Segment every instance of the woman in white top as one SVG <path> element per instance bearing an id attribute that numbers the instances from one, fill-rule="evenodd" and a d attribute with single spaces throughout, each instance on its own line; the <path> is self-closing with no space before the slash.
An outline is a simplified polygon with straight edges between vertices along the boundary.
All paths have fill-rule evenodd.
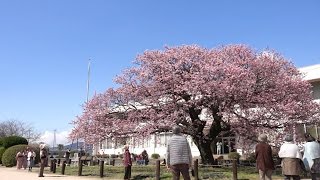
<path id="1" fill-rule="evenodd" d="M 309 135 L 306 137 L 307 143 L 304 144 L 304 153 L 303 160 L 306 170 L 310 172 L 312 176 L 312 180 L 319 180 L 320 178 L 320 144 L 310 135 Z"/>
<path id="2" fill-rule="evenodd" d="M 32 171 L 32 167 L 34 166 L 34 162 L 36 155 L 36 154 L 33 150 L 29 150 L 27 155 L 28 165 L 28 170 L 31 171 Z"/>
<path id="3" fill-rule="evenodd" d="M 289 180 L 291 177 L 295 180 L 300 180 L 300 175 L 302 172 L 300 161 L 302 158 L 302 156 L 299 150 L 299 148 L 293 141 L 293 135 L 290 134 L 285 136 L 284 143 L 280 148 L 280 150 L 278 154 L 281 159 L 282 157 L 281 167 L 282 165 L 282 174 L 285 176 L 285 180 L 287 179 Z"/>

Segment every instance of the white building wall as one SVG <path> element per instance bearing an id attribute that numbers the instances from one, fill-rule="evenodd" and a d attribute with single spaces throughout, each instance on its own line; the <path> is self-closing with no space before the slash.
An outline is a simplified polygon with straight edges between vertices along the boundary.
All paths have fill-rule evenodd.
<path id="1" fill-rule="evenodd" d="M 129 149 L 131 153 L 137 154 L 141 154 L 143 150 L 146 150 L 149 155 L 156 153 L 160 155 L 160 158 L 165 158 L 166 154 L 166 147 L 172 135 L 171 133 L 162 133 L 158 135 L 151 135 L 149 139 L 145 138 L 142 142 L 133 138 L 128 138 L 126 144 L 130 145 L 129 146 Z M 98 152 L 101 154 L 109 154 L 109 155 L 113 154 L 118 155 L 123 153 L 123 148 L 124 144 L 120 146 L 114 147 L 116 146 L 114 142 L 110 139 L 109 141 L 112 141 L 112 147 L 107 148 L 107 140 L 102 141 L 99 145 L 95 145 L 94 155 L 98 154 Z M 187 137 L 191 150 L 193 156 L 200 156 L 200 153 L 197 147 L 192 141 L 191 137 Z"/>

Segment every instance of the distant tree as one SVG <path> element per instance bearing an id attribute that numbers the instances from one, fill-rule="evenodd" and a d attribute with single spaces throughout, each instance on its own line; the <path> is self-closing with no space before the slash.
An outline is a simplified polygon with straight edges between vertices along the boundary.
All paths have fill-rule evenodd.
<path id="1" fill-rule="evenodd" d="M 28 145 L 28 143 L 27 139 L 23 138 L 25 137 L 15 136 L 6 136 L 8 137 L 4 137 L 2 140 L 2 146 L 7 149 L 8 148 L 15 145 L 19 145 L 23 144 Z"/>
<path id="2" fill-rule="evenodd" d="M 178 125 L 182 128 L 182 132 L 192 137 L 199 150 L 203 163 L 211 165 L 214 161 L 211 146 L 217 136 L 231 131 L 245 138 L 255 138 L 258 133 L 265 132 L 269 133 L 277 140 L 281 140 L 280 136 L 285 128 L 292 129 L 296 124 L 316 122 L 319 115 L 319 105 L 313 102 L 309 83 L 303 80 L 301 75 L 296 67 L 281 55 L 272 51 L 257 52 L 251 48 L 243 45 L 230 45 L 212 49 L 207 49 L 197 46 L 190 46 L 168 47 L 162 50 L 147 51 L 137 57 L 136 66 L 132 67 L 116 78 L 117 88 L 109 89 L 104 93 L 95 95 L 84 107 L 83 113 L 74 122 L 74 128 L 71 134 L 71 138 L 82 138 L 88 142 L 98 142 L 108 137 L 118 137 L 127 135 L 134 136 L 147 136 L 152 133 L 169 131 L 173 125 Z"/>
<path id="3" fill-rule="evenodd" d="M 11 120 L 8 120 L 0 122 L 0 137 L 13 136 L 20 136 L 25 138 L 30 142 L 34 142 L 38 140 L 39 140 L 41 134 L 37 132 L 36 131 L 31 125 L 21 121 L 13 119 L 9 119 Z"/>
<path id="4" fill-rule="evenodd" d="M 64 149 L 64 145 L 62 144 L 58 144 L 57 147 L 58 149 L 58 153 L 59 157 L 63 157 L 62 149 L 63 150 Z"/>
<path id="5" fill-rule="evenodd" d="M 64 145 L 62 144 L 58 144 L 58 150 L 62 151 L 64 149 Z"/>

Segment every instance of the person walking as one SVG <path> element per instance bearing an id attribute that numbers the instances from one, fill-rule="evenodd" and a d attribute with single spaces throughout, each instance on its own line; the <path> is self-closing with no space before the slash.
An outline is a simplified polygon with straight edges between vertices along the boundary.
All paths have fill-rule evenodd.
<path id="1" fill-rule="evenodd" d="M 282 157 L 281 167 L 282 165 L 282 174 L 286 177 L 283 179 L 287 180 L 291 180 L 290 179 L 292 176 L 293 180 L 300 180 L 300 174 L 302 173 L 302 169 L 300 163 L 301 159 L 302 161 L 302 156 L 299 150 L 299 148 L 293 141 L 293 135 L 289 134 L 285 136 L 284 141 L 285 141 L 283 145 L 281 145 L 280 149 L 278 154 L 281 159 Z"/>
<path id="2" fill-rule="evenodd" d="M 129 151 L 129 146 L 127 145 L 124 146 L 123 162 L 125 169 L 125 173 L 124 178 L 125 180 L 129 180 L 131 177 L 131 168 L 132 164 L 131 155 Z"/>
<path id="3" fill-rule="evenodd" d="M 19 151 L 16 155 L 16 159 L 17 163 L 16 162 L 17 166 L 17 169 L 21 169 L 23 165 L 23 157 L 24 159 L 23 151 Z"/>
<path id="4" fill-rule="evenodd" d="M 37 177 L 44 177 L 43 172 L 44 172 L 44 168 L 46 164 L 47 154 L 47 152 L 45 148 L 45 144 L 40 144 L 40 168 L 39 176 Z"/>
<path id="5" fill-rule="evenodd" d="M 304 149 L 303 162 L 307 171 L 309 171 L 311 174 L 312 180 L 320 180 L 320 145 L 309 133 L 306 138 L 307 142 L 304 145 Z"/>
<path id="6" fill-rule="evenodd" d="M 28 151 L 28 146 L 26 151 L 25 149 L 23 152 L 23 158 L 22 165 L 24 170 L 26 170 L 28 163 L 27 156 L 29 149 Z"/>
<path id="7" fill-rule="evenodd" d="M 27 155 L 28 167 L 28 171 L 32 172 L 30 171 L 32 171 L 32 167 L 34 166 L 34 162 L 36 155 L 36 153 L 31 149 L 30 149 Z"/>
<path id="8" fill-rule="evenodd" d="M 179 126 L 175 126 L 174 128 L 173 126 L 173 135 L 170 140 L 167 146 L 166 156 L 167 168 L 172 171 L 173 176 L 173 180 L 179 180 L 180 178 L 180 172 L 185 180 L 190 180 L 189 169 L 191 167 L 192 161 L 192 157 L 191 150 L 189 144 L 187 140 L 181 133 L 181 129 Z"/>
<path id="9" fill-rule="evenodd" d="M 259 172 L 259 176 L 260 180 L 272 180 L 272 173 L 275 168 L 274 163 L 272 156 L 272 151 L 271 147 L 267 142 L 267 135 L 265 134 L 261 134 L 258 138 L 259 142 L 256 146 L 255 151 L 257 168 Z"/>

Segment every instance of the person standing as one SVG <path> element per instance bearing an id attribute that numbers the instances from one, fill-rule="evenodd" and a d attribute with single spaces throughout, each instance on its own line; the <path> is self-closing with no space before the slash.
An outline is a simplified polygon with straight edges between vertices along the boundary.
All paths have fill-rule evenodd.
<path id="1" fill-rule="evenodd" d="M 27 155 L 28 165 L 28 171 L 32 171 L 32 167 L 34 166 L 34 162 L 36 155 L 36 153 L 31 149 L 30 149 Z"/>
<path id="2" fill-rule="evenodd" d="M 131 168 L 132 164 L 131 155 L 129 151 L 129 146 L 127 145 L 124 146 L 123 162 L 125 169 L 125 173 L 124 178 L 125 180 L 129 180 L 131 177 Z"/>
<path id="3" fill-rule="evenodd" d="M 304 149 L 303 162 L 305 166 L 306 170 L 310 172 L 312 177 L 312 180 L 320 180 L 320 144 L 310 135 L 309 135 L 306 137 L 307 143 L 304 144 Z"/>
<path id="4" fill-rule="evenodd" d="M 25 149 L 23 152 L 23 160 L 22 165 L 24 170 L 26 170 L 28 163 L 27 156 L 29 149 L 28 151 L 28 146 L 26 151 Z"/>
<path id="5" fill-rule="evenodd" d="M 300 161 L 302 160 L 302 156 L 299 150 L 299 148 L 293 141 L 293 135 L 290 134 L 285 136 L 284 141 L 285 141 L 283 145 L 281 146 L 278 154 L 281 159 L 282 157 L 281 167 L 282 165 L 282 174 L 286 177 L 283 179 L 287 180 L 291 180 L 290 179 L 292 176 L 293 180 L 300 180 L 300 175 L 302 172 Z"/>
<path id="6" fill-rule="evenodd" d="M 148 154 L 146 150 L 143 150 L 143 152 L 141 154 L 144 161 L 144 165 L 148 165 L 149 161 L 149 159 Z"/>
<path id="7" fill-rule="evenodd" d="M 44 177 L 43 172 L 44 172 L 44 168 L 46 164 L 47 154 L 47 152 L 45 148 L 45 144 L 40 144 L 40 168 L 39 176 L 37 177 Z"/>
<path id="8" fill-rule="evenodd" d="M 66 149 L 68 150 L 65 152 L 65 160 L 67 165 L 71 164 L 69 163 L 70 155 L 70 149 Z"/>
<path id="9" fill-rule="evenodd" d="M 178 125 L 173 128 L 173 135 L 170 140 L 167 146 L 166 156 L 167 168 L 172 171 L 173 177 L 174 180 L 179 180 L 180 178 L 180 172 L 185 180 L 190 180 L 189 169 L 191 167 L 192 161 L 192 157 L 191 150 L 189 144 L 187 140 L 181 133 L 181 129 Z"/>
<path id="10" fill-rule="evenodd" d="M 272 151 L 271 147 L 267 142 L 267 135 L 263 134 L 261 134 L 258 138 L 259 142 L 256 146 L 255 151 L 257 168 L 259 172 L 259 176 L 260 180 L 272 180 L 272 173 L 275 168 L 274 163 L 272 156 Z"/>
<path id="11" fill-rule="evenodd" d="M 16 155 L 17 167 L 17 169 L 21 169 L 23 165 L 23 160 L 24 156 L 22 152 L 23 151 L 19 151 Z"/>
<path id="12" fill-rule="evenodd" d="M 218 141 L 216 144 L 217 151 L 217 155 L 220 155 L 221 153 L 222 146 L 222 142 Z"/>

